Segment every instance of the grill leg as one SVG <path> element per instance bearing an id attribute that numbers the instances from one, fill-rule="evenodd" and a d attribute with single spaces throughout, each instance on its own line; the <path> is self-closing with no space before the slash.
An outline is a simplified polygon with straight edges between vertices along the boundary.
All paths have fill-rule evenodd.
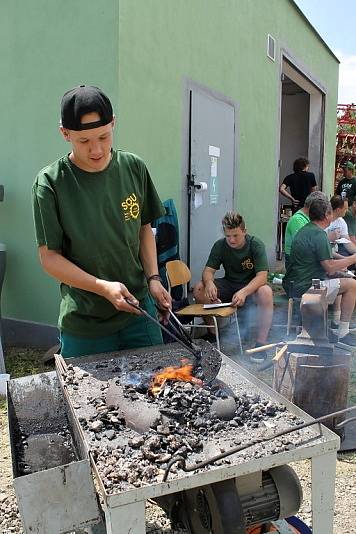
<path id="1" fill-rule="evenodd" d="M 312 458 L 312 518 L 313 534 L 332 534 L 333 529 L 335 486 L 336 464 L 337 454 L 336 451 Z"/>
<path id="2" fill-rule="evenodd" d="M 107 529 L 107 534 L 146 534 L 145 509 L 145 501 L 140 501 L 138 502 L 129 504 L 113 508 L 106 508 L 105 513 Z"/>

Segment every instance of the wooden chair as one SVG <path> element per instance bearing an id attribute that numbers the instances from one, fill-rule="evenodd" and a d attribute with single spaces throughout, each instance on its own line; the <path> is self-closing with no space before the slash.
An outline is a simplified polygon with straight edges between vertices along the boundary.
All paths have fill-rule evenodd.
<path id="1" fill-rule="evenodd" d="M 222 318 L 233 317 L 235 321 L 240 355 L 243 354 L 240 332 L 237 314 L 237 309 L 234 307 L 227 307 L 212 309 L 204 309 L 202 304 L 191 304 L 176 312 L 177 316 L 185 317 L 189 316 L 192 317 L 192 321 L 190 325 L 194 331 L 195 328 L 215 328 L 217 345 L 218 350 L 220 350 L 220 339 L 217 319 Z M 166 263 L 167 278 L 169 286 L 169 291 L 174 287 L 181 285 L 183 286 L 183 293 L 184 297 L 187 297 L 187 285 L 191 279 L 191 273 L 187 265 L 182 260 L 173 260 Z M 214 325 L 199 325 L 195 324 L 195 317 L 211 317 L 213 321 Z"/>

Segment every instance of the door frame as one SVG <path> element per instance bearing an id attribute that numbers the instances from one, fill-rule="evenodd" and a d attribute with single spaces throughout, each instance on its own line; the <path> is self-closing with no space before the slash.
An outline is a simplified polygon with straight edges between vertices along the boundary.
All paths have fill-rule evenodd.
<path id="1" fill-rule="evenodd" d="M 308 67 L 299 61 L 288 49 L 281 47 L 280 52 L 278 78 L 279 87 L 278 96 L 278 116 L 277 125 L 278 129 L 277 133 L 276 154 L 276 175 L 275 188 L 276 192 L 275 201 L 275 252 L 277 254 L 278 240 L 279 204 L 279 181 L 281 153 L 280 155 L 281 137 L 282 107 L 282 78 L 284 62 L 288 63 L 295 73 L 299 76 L 301 80 L 304 79 L 306 84 L 315 89 L 321 94 L 322 100 L 321 110 L 322 116 L 322 120 L 320 136 L 320 144 L 321 152 L 319 172 L 321 179 L 320 187 L 322 191 L 323 183 L 323 171 L 325 164 L 325 103 L 327 92 L 326 88 L 319 79 L 309 71 Z M 278 260 L 275 253 L 274 260 Z"/>
<path id="2" fill-rule="evenodd" d="M 181 185 L 180 236 L 180 247 L 182 259 L 189 264 L 190 252 L 188 249 L 190 242 L 190 229 L 189 225 L 190 209 L 188 202 L 187 177 L 190 173 L 190 167 L 191 125 L 191 91 L 196 91 L 228 104 L 234 108 L 234 138 L 233 161 L 233 196 L 232 203 L 234 208 L 237 195 L 238 184 L 236 182 L 238 174 L 238 148 L 240 133 L 239 128 L 238 113 L 240 108 L 239 103 L 223 94 L 189 78 L 183 78 L 182 131 Z"/>

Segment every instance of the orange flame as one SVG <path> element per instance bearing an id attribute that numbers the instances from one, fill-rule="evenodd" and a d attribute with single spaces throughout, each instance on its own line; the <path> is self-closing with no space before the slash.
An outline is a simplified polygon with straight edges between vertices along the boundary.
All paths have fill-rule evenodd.
<path id="1" fill-rule="evenodd" d="M 151 383 L 150 390 L 155 396 L 161 391 L 165 384 L 168 380 L 175 381 L 189 382 L 202 386 L 202 380 L 199 379 L 193 376 L 192 371 L 193 367 L 192 364 L 184 364 L 180 367 L 173 366 L 165 368 L 154 376 Z"/>

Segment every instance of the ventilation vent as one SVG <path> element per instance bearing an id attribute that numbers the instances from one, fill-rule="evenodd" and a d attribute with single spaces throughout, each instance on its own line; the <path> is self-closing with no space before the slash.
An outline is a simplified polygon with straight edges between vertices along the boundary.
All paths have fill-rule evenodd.
<path id="1" fill-rule="evenodd" d="M 267 46 L 267 56 L 273 61 L 275 61 L 275 39 L 269 34 L 268 33 Z"/>

